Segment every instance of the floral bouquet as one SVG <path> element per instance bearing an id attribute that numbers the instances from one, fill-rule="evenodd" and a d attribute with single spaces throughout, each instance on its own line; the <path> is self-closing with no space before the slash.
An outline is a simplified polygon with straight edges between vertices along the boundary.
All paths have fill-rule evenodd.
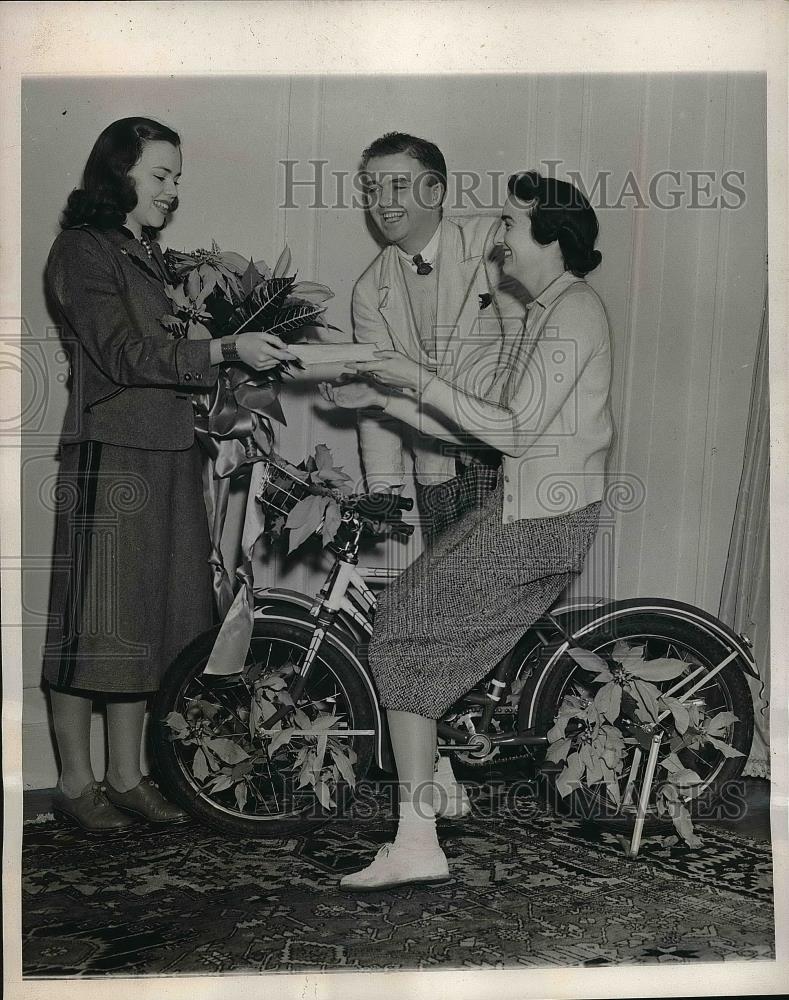
<path id="1" fill-rule="evenodd" d="M 211 339 L 260 330 L 292 343 L 299 332 L 317 324 L 326 327 L 323 303 L 334 295 L 328 287 L 310 282 L 296 282 L 296 274 L 289 275 L 292 255 L 286 246 L 272 271 L 263 260 L 248 260 L 236 252 L 224 251 L 212 240 L 211 248 L 182 253 L 168 248 L 164 256 L 174 282 L 169 290 L 174 312 L 162 318 L 162 323 L 173 338 Z M 280 386 L 290 366 L 285 361 L 274 368 L 257 373 L 240 363 L 224 363 L 214 392 L 194 397 L 199 430 L 217 459 L 215 476 L 232 475 L 242 464 L 262 458 L 270 452 L 273 437 L 271 419 L 285 423 L 278 397 Z M 231 442 L 221 449 L 218 442 Z"/>

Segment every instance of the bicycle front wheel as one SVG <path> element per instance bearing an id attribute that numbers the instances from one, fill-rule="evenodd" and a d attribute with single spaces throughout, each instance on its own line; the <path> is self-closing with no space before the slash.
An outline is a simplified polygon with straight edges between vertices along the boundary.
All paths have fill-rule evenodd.
<path id="1" fill-rule="evenodd" d="M 228 675 L 208 673 L 206 667 L 219 628 L 207 631 L 192 642 L 171 665 L 155 698 L 152 715 L 152 740 L 157 772 L 165 792 L 200 821 L 226 833 L 243 836 L 275 836 L 310 819 L 324 820 L 342 811 L 356 783 L 365 776 L 374 756 L 375 718 L 371 698 L 353 665 L 325 640 L 308 673 L 306 687 L 295 706 L 287 690 L 303 665 L 313 632 L 309 624 L 288 618 L 256 619 L 249 652 L 243 671 Z M 267 721 L 282 704 L 295 709 L 268 730 Z"/>

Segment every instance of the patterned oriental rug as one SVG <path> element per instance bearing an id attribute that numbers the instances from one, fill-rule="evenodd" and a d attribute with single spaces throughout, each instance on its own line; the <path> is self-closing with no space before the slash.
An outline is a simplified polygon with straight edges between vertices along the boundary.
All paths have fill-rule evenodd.
<path id="1" fill-rule="evenodd" d="M 90 977 L 118 975 L 391 970 L 422 968 L 519 968 L 772 959 L 774 951 L 770 845 L 704 827 L 704 848 L 696 851 L 651 840 L 636 860 L 625 859 L 617 834 L 548 814 L 537 800 L 520 803 L 516 816 L 481 810 L 463 821 L 439 824 L 439 833 L 455 877 L 451 884 L 431 889 L 413 887 L 355 896 L 338 891 L 338 877 L 367 863 L 395 829 L 389 813 L 374 819 L 342 819 L 304 825 L 304 832 L 278 839 L 233 841 L 196 824 L 162 830 L 143 825 L 111 841 L 85 837 L 75 829 L 49 820 L 26 826 L 23 850 L 23 964 L 25 977 Z"/>

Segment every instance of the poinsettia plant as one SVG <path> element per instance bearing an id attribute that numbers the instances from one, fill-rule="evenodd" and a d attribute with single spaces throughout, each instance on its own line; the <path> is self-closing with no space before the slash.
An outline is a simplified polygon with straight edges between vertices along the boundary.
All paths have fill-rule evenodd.
<path id="1" fill-rule="evenodd" d="M 261 806 L 258 777 L 277 774 L 280 790 L 289 786 L 293 794 L 310 788 L 325 809 L 333 808 L 341 782 L 354 787 L 356 754 L 341 735 L 341 728 L 348 720 L 337 713 L 334 703 L 309 700 L 302 706 L 295 705 L 286 688 L 296 672 L 295 666 L 288 661 L 270 672 L 257 662 L 247 663 L 243 673 L 243 682 L 251 691 L 250 708 L 226 709 L 221 702 L 195 698 L 190 701 L 184 713 L 170 712 L 165 720 L 172 741 L 180 742 L 188 753 L 192 753 L 191 770 L 207 794 L 232 793 L 239 811 L 252 811 Z M 267 723 L 284 704 L 294 709 L 269 727 Z"/>
<path id="2" fill-rule="evenodd" d="M 316 325 L 326 326 L 324 303 L 334 295 L 329 288 L 316 282 L 296 281 L 296 274 L 289 274 L 292 264 L 290 250 L 286 246 L 272 270 L 265 261 L 248 259 L 233 251 L 223 251 L 213 240 L 210 249 L 181 252 L 168 248 L 164 256 L 174 283 L 167 290 L 174 309 L 160 321 L 173 338 L 211 339 L 257 331 L 271 333 L 290 344 L 304 328 Z M 219 440 L 235 439 L 244 443 L 247 459 L 268 455 L 273 439 L 271 419 L 285 423 L 278 399 L 279 389 L 285 375 L 289 374 L 290 363 L 284 362 L 263 372 L 255 372 L 240 363 L 230 362 L 222 366 L 216 387 L 211 394 L 193 394 L 193 401 L 209 435 Z"/>
<path id="3" fill-rule="evenodd" d="M 307 458 L 296 470 L 310 486 L 312 492 L 296 503 L 281 526 L 289 532 L 289 552 L 293 551 L 320 530 L 323 546 L 327 545 L 334 539 L 341 523 L 340 499 L 347 492 L 344 488 L 351 478 L 340 467 L 336 467 L 330 449 L 324 444 L 317 444 L 314 455 Z"/>
<path id="4" fill-rule="evenodd" d="M 554 725 L 548 733 L 547 761 L 565 764 L 556 779 L 556 790 L 564 797 L 581 788 L 601 787 L 616 810 L 629 807 L 622 799 L 622 780 L 635 746 L 648 754 L 654 732 L 661 726 L 667 752 L 659 760 L 655 783 L 655 805 L 659 816 L 670 817 L 678 834 L 693 848 L 700 845 L 685 801 L 703 781 L 697 772 L 683 764 L 680 756 L 684 750 L 697 751 L 709 743 L 726 757 L 743 756 L 721 738 L 738 717 L 726 710 L 710 716 L 701 701 L 684 702 L 661 690 L 658 683 L 674 680 L 696 666 L 681 659 L 668 657 L 645 659 L 645 646 L 618 642 L 606 657 L 575 646 L 567 652 L 599 687 L 594 694 L 568 694 L 562 701 Z"/>

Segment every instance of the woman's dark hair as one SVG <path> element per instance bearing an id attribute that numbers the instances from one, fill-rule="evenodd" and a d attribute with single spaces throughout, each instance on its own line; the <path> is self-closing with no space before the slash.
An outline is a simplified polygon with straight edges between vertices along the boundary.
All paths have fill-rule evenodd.
<path id="1" fill-rule="evenodd" d="M 145 142 L 162 141 L 180 147 L 180 137 L 175 131 L 151 119 L 140 117 L 131 117 L 115 121 L 102 132 L 96 141 L 85 166 L 81 187 L 71 192 L 62 216 L 61 227 L 66 228 L 87 224 L 103 229 L 114 228 L 123 224 L 128 214 L 136 205 L 137 199 L 133 181 L 128 175 L 129 170 L 138 162 Z"/>
<path id="2" fill-rule="evenodd" d="M 532 206 L 530 214 L 532 235 L 538 244 L 545 245 L 558 241 L 566 269 L 580 278 L 600 265 L 602 254 L 593 247 L 598 237 L 599 227 L 595 212 L 582 192 L 568 182 L 541 176 L 536 170 L 513 175 L 508 179 L 508 193 L 518 201 Z"/>
<path id="3" fill-rule="evenodd" d="M 415 158 L 428 174 L 431 185 L 437 182 L 442 186 L 442 202 L 446 194 L 447 186 L 447 170 L 445 158 L 437 145 L 427 140 L 406 133 L 389 132 L 374 141 L 362 153 L 361 164 L 364 169 L 371 158 L 391 155 L 404 154 Z"/>

